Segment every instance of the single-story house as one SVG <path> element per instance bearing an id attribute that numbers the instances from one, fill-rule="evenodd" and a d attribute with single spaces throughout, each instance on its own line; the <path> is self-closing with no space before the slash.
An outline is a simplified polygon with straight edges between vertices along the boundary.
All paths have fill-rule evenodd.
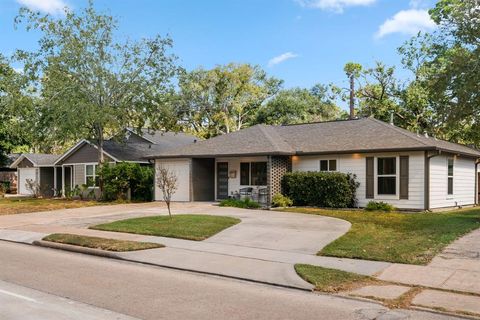
<path id="1" fill-rule="evenodd" d="M 0 166 L 0 184 L 4 185 L 7 189 L 7 193 L 16 193 L 17 191 L 17 170 L 10 168 L 10 165 L 21 155 L 19 154 L 8 154 L 5 163 L 3 163 L 3 166 Z"/>
<path id="2" fill-rule="evenodd" d="M 212 201 L 234 196 L 242 189 L 251 187 L 254 191 L 265 190 L 268 205 L 273 195 L 281 192 L 281 181 L 284 174 L 290 171 L 336 171 L 355 174 L 359 183 L 357 193 L 358 207 L 364 207 L 370 201 L 384 201 L 402 209 L 427 210 L 442 208 L 475 205 L 478 201 L 478 167 L 480 151 L 461 145 L 414 133 L 372 118 L 359 119 L 281 126 L 259 125 L 178 148 L 152 154 L 148 159 L 155 159 L 155 168 L 166 167 L 177 173 L 178 189 L 173 196 L 174 201 Z M 161 192 L 156 186 L 155 199 L 162 200 Z"/>
<path id="3" fill-rule="evenodd" d="M 17 178 L 18 184 L 17 189 L 17 193 L 23 195 L 33 195 L 33 190 L 29 189 L 27 181 L 30 180 L 39 187 L 39 191 L 45 196 L 54 196 L 54 189 L 56 185 L 55 162 L 61 155 L 24 153 L 19 156 L 10 166 L 12 168 L 17 169 Z"/>
<path id="4" fill-rule="evenodd" d="M 63 195 L 77 186 L 85 185 L 91 190 L 98 190 L 98 176 L 97 172 L 98 160 L 98 148 L 96 144 L 90 141 L 83 139 L 61 155 L 29 155 L 29 157 L 48 158 L 48 163 L 42 164 L 42 170 L 38 170 L 36 176 L 40 184 L 43 196 Z M 139 134 L 131 128 L 127 128 L 121 137 L 112 138 L 104 142 L 103 150 L 105 161 L 110 163 L 127 162 L 138 163 L 144 165 L 152 165 L 145 157 L 153 152 L 161 152 L 169 149 L 183 146 L 194 143 L 198 138 L 184 133 L 153 131 L 143 128 Z M 17 168 L 21 177 L 30 174 L 33 178 L 33 171 L 28 171 L 32 166 L 27 162 L 18 161 L 12 164 L 12 168 Z M 48 170 L 51 175 L 48 180 L 50 185 L 45 185 L 46 178 L 41 175 Z M 22 189 L 20 194 L 29 194 L 26 189 Z"/>

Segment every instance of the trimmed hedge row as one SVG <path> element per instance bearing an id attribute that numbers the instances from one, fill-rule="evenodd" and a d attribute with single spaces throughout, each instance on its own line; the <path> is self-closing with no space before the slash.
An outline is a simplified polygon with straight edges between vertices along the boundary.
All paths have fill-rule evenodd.
<path id="1" fill-rule="evenodd" d="M 356 190 L 360 184 L 356 182 L 356 175 L 334 172 L 292 172 L 284 175 L 282 182 L 283 194 L 293 200 L 294 205 L 299 206 L 310 206 L 340 208 L 355 207 L 356 203 Z"/>

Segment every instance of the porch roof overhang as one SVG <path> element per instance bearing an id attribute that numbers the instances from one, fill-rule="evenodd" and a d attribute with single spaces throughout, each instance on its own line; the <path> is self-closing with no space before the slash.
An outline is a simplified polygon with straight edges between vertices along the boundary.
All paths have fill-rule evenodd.
<path id="1" fill-rule="evenodd" d="M 207 154 L 176 154 L 178 155 L 171 154 L 163 156 L 161 155 L 153 155 L 145 157 L 145 159 L 153 160 L 154 159 L 162 159 L 185 158 L 215 158 L 238 157 L 242 157 L 265 156 L 292 156 L 296 154 L 292 152 L 254 152 L 252 153 L 241 153 Z"/>
<path id="2" fill-rule="evenodd" d="M 149 160 L 158 159 L 187 158 L 209 158 L 232 157 L 241 157 L 264 156 L 291 156 L 314 155 L 350 154 L 357 153 L 362 153 L 366 154 L 371 153 L 396 152 L 434 151 L 437 151 L 441 153 L 456 155 L 469 158 L 480 159 L 479 155 L 472 153 L 460 152 L 432 146 L 428 146 L 426 147 L 393 148 L 358 149 L 340 150 L 305 151 L 285 152 L 257 152 L 249 153 L 245 152 L 233 153 L 203 154 L 184 154 L 152 155 L 144 158 Z"/>

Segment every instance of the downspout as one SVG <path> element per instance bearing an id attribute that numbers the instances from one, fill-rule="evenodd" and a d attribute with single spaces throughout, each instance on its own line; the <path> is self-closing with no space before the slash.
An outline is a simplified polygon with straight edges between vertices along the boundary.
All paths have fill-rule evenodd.
<path id="1" fill-rule="evenodd" d="M 441 154 L 441 151 L 437 151 L 437 152 L 431 155 L 429 155 L 428 151 L 425 151 L 424 170 L 424 207 L 425 211 L 430 211 L 430 159 L 437 156 Z"/>
<path id="2" fill-rule="evenodd" d="M 474 205 L 477 206 L 478 204 L 479 197 L 478 194 L 478 187 L 479 189 L 478 180 L 479 180 L 478 173 L 478 166 L 480 163 L 480 158 L 475 160 L 475 184 Z"/>

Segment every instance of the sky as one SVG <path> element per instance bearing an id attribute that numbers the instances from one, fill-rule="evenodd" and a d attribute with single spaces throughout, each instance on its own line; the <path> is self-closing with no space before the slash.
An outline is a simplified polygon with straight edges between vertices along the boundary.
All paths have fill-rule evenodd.
<path id="1" fill-rule="evenodd" d="M 284 87 L 312 87 L 315 83 L 346 85 L 346 77 L 343 71 L 345 63 L 353 61 L 368 67 L 378 61 L 397 66 L 397 74 L 401 79 L 410 76 L 401 66 L 397 48 L 419 31 L 430 31 L 435 28 L 426 11 L 435 4 L 435 0 L 95 0 L 94 5 L 98 10 L 109 13 L 119 20 L 119 37 L 134 39 L 168 34 L 174 41 L 173 51 L 179 58 L 179 63 L 188 70 L 200 67 L 211 68 L 217 65 L 233 62 L 259 65 L 270 75 L 284 80 Z M 87 4 L 87 0 L 0 0 L 0 53 L 9 56 L 17 49 L 33 50 L 37 45 L 39 34 L 33 31 L 27 32 L 22 25 L 15 30 L 13 21 L 20 7 L 25 6 L 62 18 L 62 8 L 66 6 L 71 10 L 78 10 Z"/>

